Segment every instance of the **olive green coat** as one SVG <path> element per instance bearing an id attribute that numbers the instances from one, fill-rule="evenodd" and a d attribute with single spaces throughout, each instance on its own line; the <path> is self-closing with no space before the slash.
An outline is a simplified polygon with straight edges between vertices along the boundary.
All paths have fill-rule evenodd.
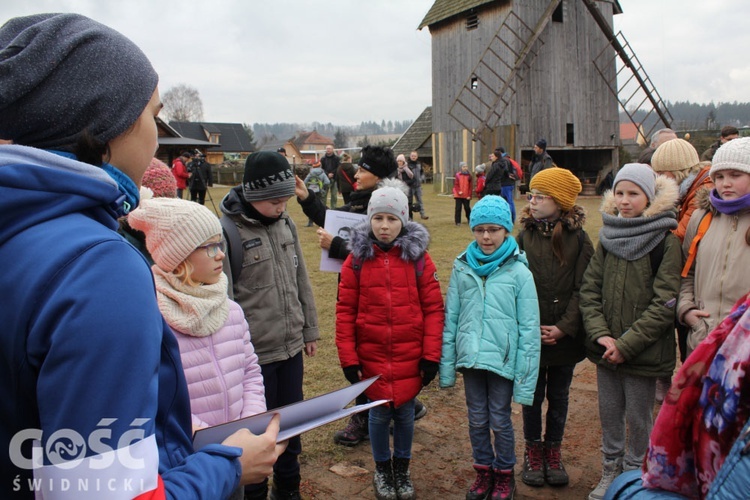
<path id="1" fill-rule="evenodd" d="M 542 345 L 540 366 L 558 366 L 575 364 L 585 358 L 584 338 L 585 334 L 579 309 L 579 292 L 585 270 L 594 251 L 593 244 L 583 228 L 586 218 L 584 209 L 577 205 L 553 224 L 536 221 L 530 214 L 528 205 L 522 210 L 520 222 L 523 229 L 517 238 L 519 246 L 526 254 L 535 281 L 540 311 L 540 325 L 555 325 L 566 335 L 554 345 Z M 561 224 L 563 229 L 562 237 L 565 265 L 554 256 L 552 249 L 552 232 L 556 224 Z"/>
<path id="2" fill-rule="evenodd" d="M 680 275 L 682 263 L 680 240 L 670 232 L 666 234 L 662 259 L 656 274 L 652 274 L 650 254 L 630 262 L 609 252 L 605 252 L 600 243 L 586 270 L 580 292 L 580 306 L 586 331 L 587 358 L 598 365 L 631 374 L 651 377 L 672 376 L 675 364 L 675 331 L 674 327 L 675 309 L 680 286 Z M 647 216 L 674 208 L 677 193 L 660 193 L 657 179 L 657 194 L 643 215 Z M 616 338 L 616 346 L 625 359 L 623 364 L 613 364 L 601 358 L 605 350 L 596 340 L 605 336 Z M 611 190 L 605 197 L 601 211 L 617 215 Z"/>

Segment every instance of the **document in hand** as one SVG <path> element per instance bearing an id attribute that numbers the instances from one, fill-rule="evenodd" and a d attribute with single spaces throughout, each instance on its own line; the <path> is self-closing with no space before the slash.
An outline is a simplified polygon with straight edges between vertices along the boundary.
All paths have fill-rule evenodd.
<path id="1" fill-rule="evenodd" d="M 346 212 L 334 210 L 327 210 L 326 213 L 324 229 L 332 235 L 348 240 L 354 227 L 367 220 L 367 215 L 350 212 Z M 328 250 L 324 249 L 321 252 L 320 270 L 328 272 L 340 272 L 343 262 L 341 259 L 330 258 Z"/>
<path id="2" fill-rule="evenodd" d="M 362 381 L 345 388 L 306 400 L 242 419 L 198 430 L 194 435 L 194 448 L 197 450 L 209 444 L 221 442 L 239 429 L 246 428 L 255 434 L 263 434 L 274 414 L 280 414 L 281 418 L 277 442 L 281 442 L 310 430 L 348 416 L 388 402 L 388 400 L 380 400 L 362 405 L 357 405 L 347 408 L 345 406 L 368 388 L 380 375 Z"/>

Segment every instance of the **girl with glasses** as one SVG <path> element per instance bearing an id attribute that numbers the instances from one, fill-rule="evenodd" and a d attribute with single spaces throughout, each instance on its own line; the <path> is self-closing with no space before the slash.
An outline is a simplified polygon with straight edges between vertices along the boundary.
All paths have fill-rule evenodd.
<path id="1" fill-rule="evenodd" d="M 475 239 L 455 260 L 447 294 L 440 374 L 440 386 L 444 388 L 456 385 L 457 372 L 462 372 L 468 413 L 468 426 L 476 478 L 466 495 L 467 500 L 512 498 L 515 490 L 514 468 L 516 462 L 513 425 L 511 418 L 511 400 L 523 405 L 532 405 L 539 365 L 540 341 L 539 308 L 534 282 L 525 256 L 511 235 L 513 224 L 509 204 L 501 196 L 489 195 L 482 198 L 473 208 L 470 223 Z"/>
<path id="2" fill-rule="evenodd" d="M 525 253 L 535 280 L 540 310 L 541 358 L 533 405 L 523 407 L 523 416 L 525 447 L 522 481 L 531 486 L 553 485 L 562 486 L 568 484 L 569 478 L 562 462 L 561 447 L 568 412 L 569 390 L 576 364 L 585 358 L 584 334 L 578 296 L 584 272 L 594 251 L 591 240 L 583 228 L 586 218 L 585 210 L 575 202 L 582 189 L 579 179 L 569 170 L 553 167 L 541 171 L 532 179 L 527 197 L 529 204 L 521 212 L 520 224 L 522 228 L 517 238 L 519 246 Z M 543 403 L 547 399 L 546 417 L 544 418 Z M 545 424 L 544 441 L 542 432 L 543 419 Z"/>
<path id="3" fill-rule="evenodd" d="M 147 248 L 155 263 L 152 269 L 156 286 L 159 309 L 176 336 L 189 393 L 193 431 L 266 411 L 265 393 L 262 374 L 250 336 L 250 332 L 241 307 L 227 297 L 227 279 L 222 266 L 227 244 L 222 238 L 222 227 L 217 217 L 202 205 L 190 201 L 174 198 L 154 198 L 141 200 L 140 206 L 129 215 L 128 220 L 132 227 L 145 233 Z M 230 498 L 243 498 L 242 488 L 238 488 Z"/>

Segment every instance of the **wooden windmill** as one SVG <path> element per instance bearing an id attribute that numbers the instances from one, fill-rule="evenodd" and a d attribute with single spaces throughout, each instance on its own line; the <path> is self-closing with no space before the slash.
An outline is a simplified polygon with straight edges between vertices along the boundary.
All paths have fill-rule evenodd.
<path id="1" fill-rule="evenodd" d="M 618 164 L 619 111 L 624 110 L 632 120 L 636 110 L 647 111 L 646 120 L 639 124 L 648 136 L 658 128 L 669 127 L 672 120 L 664 103 L 622 33 L 615 34 L 612 28 L 613 15 L 623 12 L 617 0 L 436 0 L 420 25 L 429 27 L 432 37 L 433 67 L 433 147 L 437 171 L 449 175 L 460 160 L 475 164 L 483 162 L 488 152 L 501 144 L 516 158 L 528 159 L 533 143 L 543 137 L 547 140 L 548 150 L 558 164 L 571 169 L 584 180 L 594 179 Z"/>

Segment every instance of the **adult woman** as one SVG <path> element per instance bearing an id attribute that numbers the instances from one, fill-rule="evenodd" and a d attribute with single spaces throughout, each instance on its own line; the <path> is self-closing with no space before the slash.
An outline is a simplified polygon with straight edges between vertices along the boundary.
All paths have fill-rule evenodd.
<path id="1" fill-rule="evenodd" d="M 747 290 L 750 279 L 750 175 L 750 137 L 729 141 L 717 150 L 710 171 L 715 187 L 709 194 L 698 197 L 698 205 L 689 222 L 683 244 L 683 253 L 688 257 L 684 268 L 677 311 L 678 320 L 689 327 L 688 346 L 689 353 L 717 326 L 720 320 L 729 314 L 731 307 Z"/>
<path id="2" fill-rule="evenodd" d="M 142 256 L 116 233 L 117 220 L 139 204 L 138 185 L 158 145 L 155 118 L 162 106 L 156 86 L 158 77 L 144 54 L 127 38 L 105 26 L 76 14 L 43 14 L 10 20 L 0 28 L 0 66 L 4 90 L 0 95 L 0 138 L 14 142 L 0 147 L 0 258 L 16 265 L 6 266 L 1 289 L 10 291 L 0 302 L 0 347 L 5 361 L 0 365 L 0 383 L 4 396 L 0 412 L 0 447 L 10 452 L 0 458 L 0 496 L 32 498 L 39 489 L 45 498 L 56 498 L 67 485 L 66 497 L 91 495 L 95 484 L 105 484 L 110 498 L 225 498 L 237 485 L 259 481 L 268 474 L 282 447 L 275 446 L 277 423 L 259 438 L 244 431 L 231 436 L 221 445 L 211 445 L 195 453 L 192 448 L 189 401 L 176 340 L 158 311 L 150 269 Z M 32 439 L 40 439 L 43 466 L 31 464 Z M 62 462 L 81 460 L 74 468 Z"/>

